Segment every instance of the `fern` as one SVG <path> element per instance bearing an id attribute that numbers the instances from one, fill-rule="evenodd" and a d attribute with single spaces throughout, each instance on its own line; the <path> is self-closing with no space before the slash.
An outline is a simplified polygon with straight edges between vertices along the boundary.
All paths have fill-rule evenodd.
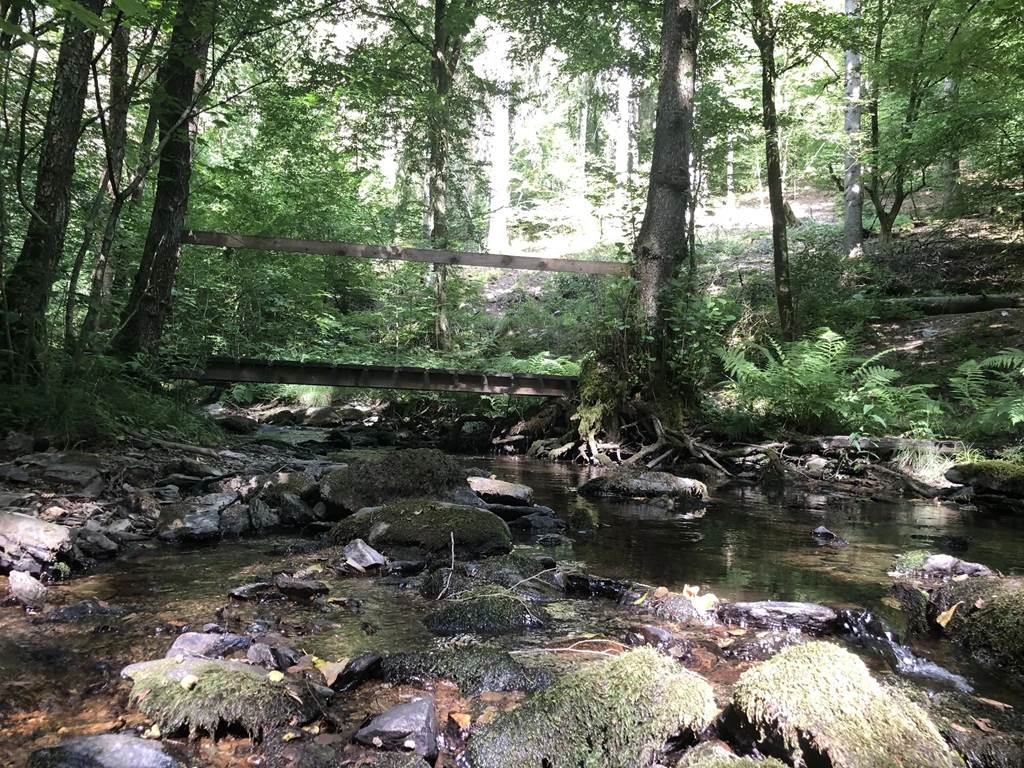
<path id="1" fill-rule="evenodd" d="M 969 360 L 957 367 L 956 374 L 949 381 L 967 432 L 979 435 L 999 435 L 1015 431 L 1024 425 L 1024 351 L 1016 349 L 1006 349 L 981 361 Z"/>

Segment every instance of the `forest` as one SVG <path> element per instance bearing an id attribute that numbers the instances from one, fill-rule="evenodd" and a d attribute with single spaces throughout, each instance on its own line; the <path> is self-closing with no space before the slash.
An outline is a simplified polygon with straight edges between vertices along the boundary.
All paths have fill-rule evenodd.
<path id="1" fill-rule="evenodd" d="M 582 768 L 927 768 L 1009 768 L 1024 758 L 1024 156 L 1024 11 L 1008 0 L 69 0 L 0 0 L 0 710 L 0 765 L 33 768 L 335 767 Z"/>

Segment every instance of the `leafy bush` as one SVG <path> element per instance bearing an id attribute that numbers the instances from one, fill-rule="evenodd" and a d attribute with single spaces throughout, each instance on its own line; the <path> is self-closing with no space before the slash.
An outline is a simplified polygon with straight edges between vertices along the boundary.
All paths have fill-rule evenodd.
<path id="1" fill-rule="evenodd" d="M 942 413 L 941 405 L 929 396 L 930 384 L 899 385 L 900 372 L 877 363 L 885 352 L 864 360 L 854 355 L 847 340 L 828 329 L 822 329 L 812 336 L 787 345 L 772 342 L 767 346 L 756 345 L 723 349 L 720 355 L 729 378 L 724 391 L 727 420 L 754 429 L 776 428 L 818 433 L 837 431 L 874 434 L 897 431 L 930 432 L 935 421 Z"/>
<path id="2" fill-rule="evenodd" d="M 948 382 L 964 419 L 964 433 L 980 435 L 996 435 L 1023 431 L 1024 423 L 1024 350 L 1006 349 L 995 355 L 979 361 L 973 359 L 961 363 Z"/>

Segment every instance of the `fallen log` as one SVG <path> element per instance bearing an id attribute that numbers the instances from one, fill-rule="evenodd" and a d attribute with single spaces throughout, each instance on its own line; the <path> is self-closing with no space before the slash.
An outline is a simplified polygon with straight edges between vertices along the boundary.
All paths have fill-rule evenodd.
<path id="1" fill-rule="evenodd" d="M 871 438 L 867 437 L 835 436 L 823 436 L 808 439 L 789 445 L 790 453 L 803 454 L 825 454 L 840 451 L 855 450 L 873 453 L 881 458 L 887 458 L 902 450 L 914 450 L 929 451 L 948 456 L 957 455 L 967 449 L 963 442 L 955 440 L 930 440 L 890 437 Z"/>
<path id="2" fill-rule="evenodd" d="M 931 296 L 886 299 L 885 303 L 894 308 L 916 311 L 928 315 L 965 314 L 1000 309 L 1024 308 L 1024 295 L 1003 294 L 979 295 Z"/>

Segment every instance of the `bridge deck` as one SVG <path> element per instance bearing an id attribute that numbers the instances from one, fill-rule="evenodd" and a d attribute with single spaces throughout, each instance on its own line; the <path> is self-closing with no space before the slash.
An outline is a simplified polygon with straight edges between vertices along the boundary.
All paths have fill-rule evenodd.
<path id="1" fill-rule="evenodd" d="M 203 371 L 179 371 L 175 377 L 213 383 L 260 383 L 305 384 L 340 387 L 420 390 L 466 393 L 551 397 L 569 396 L 576 389 L 577 377 L 527 374 L 469 372 L 426 368 L 400 367 L 222 358 L 210 358 Z"/>

